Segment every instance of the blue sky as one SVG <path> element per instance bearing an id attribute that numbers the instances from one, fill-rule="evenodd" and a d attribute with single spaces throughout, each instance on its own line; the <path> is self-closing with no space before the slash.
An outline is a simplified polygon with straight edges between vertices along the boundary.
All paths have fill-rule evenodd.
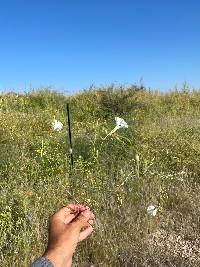
<path id="1" fill-rule="evenodd" d="M 186 80 L 193 87 L 200 87 L 200 2 L 192 0 L 188 1 L 170 0 L 136 0 L 92 0 L 41 0 L 28 1 L 22 0 L 8 0 L 0 2 L 0 90 L 28 90 L 31 84 L 34 88 L 42 86 L 52 86 L 62 91 L 74 91 L 89 87 L 91 84 L 100 85 L 107 85 L 114 83 L 127 85 L 135 83 L 139 84 L 141 79 L 144 86 L 164 90 L 183 85 Z"/>

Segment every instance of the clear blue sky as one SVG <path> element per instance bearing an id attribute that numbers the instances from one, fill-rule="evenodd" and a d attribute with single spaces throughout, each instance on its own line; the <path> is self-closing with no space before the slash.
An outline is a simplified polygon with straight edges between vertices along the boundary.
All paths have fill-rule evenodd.
<path id="1" fill-rule="evenodd" d="M 186 0 L 106 0 L 36 0 L 32 1 L 18 0 L 0 1 L 0 90 L 10 89 L 23 90 L 28 89 L 30 84 L 34 87 L 51 85 L 61 90 L 73 91 L 88 87 L 93 83 L 97 85 L 106 85 L 112 83 L 129 84 L 138 83 L 142 77 L 144 86 L 166 90 L 176 85 L 180 86 L 186 81 L 192 86 L 200 88 L 200 1 Z"/>

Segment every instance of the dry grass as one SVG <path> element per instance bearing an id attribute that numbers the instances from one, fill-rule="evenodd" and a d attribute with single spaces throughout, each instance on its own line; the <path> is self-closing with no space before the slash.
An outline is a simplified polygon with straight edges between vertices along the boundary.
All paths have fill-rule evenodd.
<path id="1" fill-rule="evenodd" d="M 63 205 L 70 201 L 84 202 L 92 206 L 96 215 L 95 232 L 91 238 L 80 245 L 74 259 L 74 266 L 84 267 L 111 266 L 159 267 L 172 266 L 195 267 L 200 266 L 200 244 L 199 240 L 200 222 L 200 182 L 199 178 L 200 134 L 200 121 L 199 117 L 200 91 L 190 92 L 186 91 L 166 93 L 149 92 L 142 88 L 133 87 L 126 90 L 112 87 L 111 88 L 91 90 L 69 97 L 45 90 L 22 95 L 12 93 L 0 95 L 0 191 L 0 256 L 1 266 L 9 267 L 14 266 L 25 267 L 44 250 L 47 232 L 47 221 L 50 214 Z M 71 104 L 75 166 L 73 173 L 70 173 L 70 159 L 65 155 L 69 148 L 66 136 L 66 102 Z M 115 125 L 114 119 L 116 115 L 124 118 L 129 123 L 129 128 L 120 130 L 104 141 L 102 139 Z M 58 133 L 51 130 L 53 116 L 64 123 L 64 130 Z M 152 203 L 160 207 L 156 217 L 148 216 L 146 209 Z M 42 149 L 42 139 L 45 145 Z"/>

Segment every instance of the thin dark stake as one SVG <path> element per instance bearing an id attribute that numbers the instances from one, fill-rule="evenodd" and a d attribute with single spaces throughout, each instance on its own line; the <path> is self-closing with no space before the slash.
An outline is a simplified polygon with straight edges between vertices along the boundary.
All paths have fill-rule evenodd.
<path id="1" fill-rule="evenodd" d="M 67 102 L 67 111 L 68 125 L 68 130 L 70 145 L 70 151 L 69 149 L 71 160 L 71 164 L 73 170 L 74 161 L 73 158 L 72 141 L 72 135 L 71 130 L 70 115 L 69 109 L 69 105 Z"/>

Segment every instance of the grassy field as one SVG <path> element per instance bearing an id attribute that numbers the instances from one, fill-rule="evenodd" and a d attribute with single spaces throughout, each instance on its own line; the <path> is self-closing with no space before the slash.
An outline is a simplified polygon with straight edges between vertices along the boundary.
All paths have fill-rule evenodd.
<path id="1" fill-rule="evenodd" d="M 7 267 L 17 266 L 24 267 L 43 252 L 47 236 L 47 218 L 60 207 L 69 202 L 85 202 L 93 208 L 96 218 L 94 234 L 80 245 L 74 259 L 74 267 L 107 267 L 111 266 L 160 267 L 172 266 L 195 267 L 200 266 L 200 167 L 200 91 L 181 90 L 163 93 L 153 92 L 134 86 L 127 89 L 116 88 L 111 87 L 93 89 L 71 96 L 66 96 L 46 90 L 34 91 L 27 94 L 6 93 L 0 95 L 0 260 L 0 266 Z M 67 132 L 66 111 L 66 103 L 70 103 L 75 164 L 73 171 L 70 170 L 69 143 Z M 115 116 L 123 117 L 129 125 L 129 129 L 120 129 L 104 140 L 103 138 L 115 127 Z M 54 117 L 65 125 L 61 132 L 54 132 L 51 125 Z M 150 216 L 147 212 L 147 208 L 151 203 L 158 208 L 157 216 Z"/>

